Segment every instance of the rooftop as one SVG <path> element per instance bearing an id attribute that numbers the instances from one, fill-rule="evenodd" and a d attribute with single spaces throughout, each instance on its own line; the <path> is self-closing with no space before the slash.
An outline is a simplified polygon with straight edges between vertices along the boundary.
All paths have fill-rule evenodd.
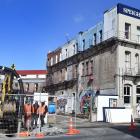
<path id="1" fill-rule="evenodd" d="M 37 75 L 42 74 L 40 75 L 44 74 L 47 74 L 47 70 L 17 70 L 17 73 L 20 75 Z"/>

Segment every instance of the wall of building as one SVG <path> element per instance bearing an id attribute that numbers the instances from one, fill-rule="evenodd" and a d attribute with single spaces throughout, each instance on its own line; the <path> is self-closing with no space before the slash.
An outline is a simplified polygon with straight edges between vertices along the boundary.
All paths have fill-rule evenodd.
<path id="1" fill-rule="evenodd" d="M 118 4 L 117 6 L 111 9 L 106 11 L 104 14 L 104 40 L 105 40 L 112 37 L 117 37 L 121 39 L 125 40 L 125 39 L 136 43 L 140 43 L 140 26 L 139 22 L 140 18 L 140 10 L 136 9 L 135 9 L 131 7 L 125 6 L 127 5 Z M 130 35 L 129 39 L 126 39 L 126 36 L 125 23 L 131 24 Z M 137 29 L 138 25 L 139 27 L 139 32 Z M 135 12 L 136 16 L 133 16 Z"/>
<path id="2" fill-rule="evenodd" d="M 101 42 L 102 40 L 100 37 L 100 31 L 102 31 L 102 39 L 103 37 L 103 22 L 98 23 L 96 26 L 94 26 L 91 28 L 83 32 L 79 32 L 78 39 L 78 47 L 79 45 L 78 49 L 79 51 L 83 51 L 89 48 L 93 45 L 95 45 Z M 94 34 L 96 34 L 96 42 L 95 44 L 95 39 Z"/>
<path id="3" fill-rule="evenodd" d="M 119 18 L 118 27 L 118 34 L 119 38 L 128 40 L 133 42 L 140 43 L 140 37 L 137 35 L 140 35 L 140 32 L 138 32 L 137 27 L 140 27 L 140 20 L 129 16 L 121 15 L 123 14 L 118 14 L 118 20 Z M 125 34 L 125 23 L 126 23 L 130 24 L 131 28 L 130 31 L 130 35 L 129 39 L 126 39 Z"/>
<path id="4" fill-rule="evenodd" d="M 139 71 L 139 65 L 140 65 L 139 63 L 137 68 L 136 61 L 136 56 L 140 56 L 140 48 L 137 46 L 131 44 L 121 45 L 121 43 L 118 47 L 118 72 L 116 72 L 120 75 L 126 75 L 125 78 L 121 76 L 119 77 L 118 78 L 118 94 L 123 101 L 122 101 L 125 107 L 133 107 L 133 108 L 136 112 L 136 107 L 138 103 L 137 100 L 137 89 L 136 91 L 137 86 L 140 86 Z M 130 103 L 124 103 L 124 87 L 125 85 L 129 85 L 131 86 L 131 90 L 130 94 L 131 98 L 130 99 Z M 130 54 L 130 66 L 128 69 L 126 66 L 126 52 L 129 52 Z"/>
<path id="5" fill-rule="evenodd" d="M 105 40 L 112 37 L 117 36 L 118 21 L 117 14 L 117 6 L 109 10 L 104 13 L 104 28 L 103 26 L 104 30 L 104 40 Z"/>
<path id="6" fill-rule="evenodd" d="M 51 52 L 50 51 L 47 55 L 47 62 L 46 66 L 51 66 L 59 62 L 59 60 L 60 62 L 62 58 L 60 57 L 62 57 L 61 54 L 61 48 L 56 49 L 55 51 Z"/>
<path id="7" fill-rule="evenodd" d="M 68 58 L 76 54 L 77 52 L 77 44 L 76 46 L 77 41 L 76 38 L 74 39 L 69 41 L 65 44 L 62 46 L 62 54 L 61 52 L 62 57 L 61 61 L 66 59 L 67 58 Z"/>
<path id="8" fill-rule="evenodd" d="M 114 77 L 116 70 L 116 51 L 112 52 L 110 51 L 112 50 L 109 50 L 101 54 L 99 54 L 97 55 L 87 59 L 81 62 L 80 61 L 79 68 L 79 91 L 81 90 L 81 86 L 83 90 L 84 90 L 88 89 L 89 85 L 95 92 L 98 89 L 100 89 L 101 94 L 116 94 L 115 91 L 115 81 Z M 91 61 L 93 61 L 93 67 L 92 69 L 91 67 Z M 87 61 L 88 63 L 88 75 L 87 72 Z M 83 66 L 83 62 L 84 64 L 84 69 Z M 83 76 L 83 72 L 84 70 L 84 74 Z M 92 70 L 91 72 L 91 68 Z M 110 92 L 107 92 L 108 91 Z"/>

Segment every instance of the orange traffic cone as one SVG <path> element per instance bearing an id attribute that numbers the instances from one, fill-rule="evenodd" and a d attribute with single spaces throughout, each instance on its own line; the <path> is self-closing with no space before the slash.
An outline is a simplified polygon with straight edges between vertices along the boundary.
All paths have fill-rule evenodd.
<path id="1" fill-rule="evenodd" d="M 65 134 L 69 135 L 73 135 L 81 133 L 80 132 L 80 131 L 74 128 L 73 127 L 72 117 L 70 117 L 69 128 L 67 133 Z"/>
<path id="2" fill-rule="evenodd" d="M 44 138 L 44 134 L 40 132 L 41 133 L 36 133 L 35 137 L 36 136 L 38 138 Z"/>
<path id="3" fill-rule="evenodd" d="M 26 137 L 30 136 L 29 132 L 28 131 L 24 131 L 19 133 L 19 137 Z"/>
<path id="4" fill-rule="evenodd" d="M 135 125 L 133 120 L 133 116 L 131 114 L 131 124 L 128 129 L 131 130 L 135 130 L 136 129 L 136 125 Z"/>

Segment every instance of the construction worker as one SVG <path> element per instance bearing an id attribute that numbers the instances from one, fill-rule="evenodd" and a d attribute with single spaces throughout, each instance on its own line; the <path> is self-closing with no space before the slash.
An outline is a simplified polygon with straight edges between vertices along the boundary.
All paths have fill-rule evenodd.
<path id="1" fill-rule="evenodd" d="M 39 107 L 37 100 L 33 105 L 32 110 L 32 126 L 36 125 L 34 126 L 37 127 L 38 115 L 37 111 Z"/>
<path id="2" fill-rule="evenodd" d="M 30 101 L 27 101 L 24 106 L 24 120 L 25 128 L 27 129 L 31 129 L 31 125 L 32 113 L 32 104 L 31 106 Z"/>
<path id="3" fill-rule="evenodd" d="M 37 111 L 38 116 L 39 115 L 41 123 L 42 128 L 45 123 L 44 122 L 44 120 L 45 116 L 47 112 L 47 107 L 44 102 L 42 102 Z"/>

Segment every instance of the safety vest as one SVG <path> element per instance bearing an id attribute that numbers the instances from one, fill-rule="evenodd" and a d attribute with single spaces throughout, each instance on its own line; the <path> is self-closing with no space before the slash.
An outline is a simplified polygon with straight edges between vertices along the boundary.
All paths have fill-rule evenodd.
<path id="1" fill-rule="evenodd" d="M 45 105 L 43 106 L 39 106 L 38 111 L 37 109 L 37 114 L 42 115 L 45 113 Z"/>
<path id="2" fill-rule="evenodd" d="M 27 116 L 31 116 L 32 110 L 32 105 L 25 104 L 24 107 L 24 111 Z"/>

